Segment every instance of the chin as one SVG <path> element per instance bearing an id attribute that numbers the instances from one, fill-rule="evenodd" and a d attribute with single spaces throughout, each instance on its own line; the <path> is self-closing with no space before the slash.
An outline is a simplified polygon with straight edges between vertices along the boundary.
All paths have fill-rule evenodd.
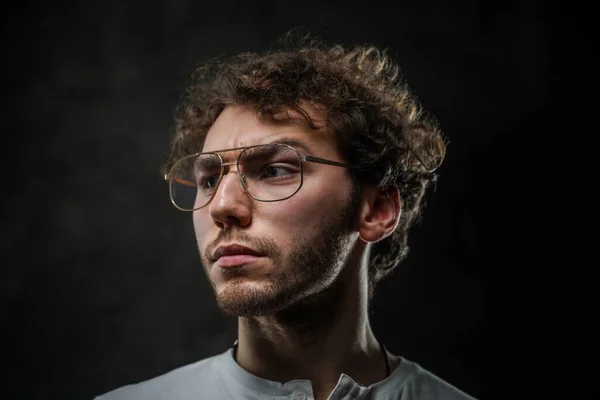
<path id="1" fill-rule="evenodd" d="M 260 316 L 269 315 L 281 310 L 289 303 L 289 293 L 278 289 L 273 283 L 258 282 L 245 279 L 233 279 L 226 282 L 222 283 L 216 287 L 216 299 L 218 307 L 226 314 L 230 316 L 243 317 Z"/>

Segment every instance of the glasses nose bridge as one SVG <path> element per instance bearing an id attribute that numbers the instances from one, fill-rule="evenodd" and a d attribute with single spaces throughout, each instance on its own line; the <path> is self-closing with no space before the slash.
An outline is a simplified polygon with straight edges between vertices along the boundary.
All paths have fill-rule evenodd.
<path id="1" fill-rule="evenodd" d="M 239 183 L 244 194 L 247 190 L 243 181 L 245 178 L 244 172 L 240 171 L 240 167 L 239 160 L 229 162 L 222 162 L 221 165 L 222 170 L 221 174 L 221 178 L 219 181 L 219 187 L 221 182 L 231 170 L 231 166 L 237 166 L 235 171 L 237 176 L 238 183 Z"/>
<path id="2" fill-rule="evenodd" d="M 222 161 L 221 166 L 238 165 L 239 163 L 239 162 L 237 159 L 236 161 L 228 162 L 223 162 Z"/>
<path id="3" fill-rule="evenodd" d="M 239 162 L 240 161 L 236 160 L 235 161 L 227 162 L 221 162 L 222 176 L 223 178 L 229 172 L 230 172 L 232 168 L 230 167 L 235 166 L 236 166 L 236 171 L 239 176 L 240 173 Z"/>

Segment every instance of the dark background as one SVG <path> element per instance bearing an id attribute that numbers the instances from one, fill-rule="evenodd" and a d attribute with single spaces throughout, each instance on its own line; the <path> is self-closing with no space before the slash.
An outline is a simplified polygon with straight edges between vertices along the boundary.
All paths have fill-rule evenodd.
<path id="1" fill-rule="evenodd" d="M 436 191 L 430 191 L 422 223 L 412 231 L 410 258 L 379 288 L 371 316 L 375 331 L 392 352 L 408 357 L 469 393 L 485 399 L 507 390 L 513 398 L 549 398 L 564 384 L 565 374 L 585 350 L 579 338 L 581 299 L 577 266 L 585 262 L 582 250 L 592 247 L 596 235 L 578 235 L 579 229 L 595 229 L 599 215 L 588 187 L 593 181 L 592 160 L 584 155 L 594 141 L 572 127 L 577 103 L 574 87 L 585 67 L 573 63 L 572 16 L 542 2 L 427 1 L 383 3 L 260 1 L 131 1 L 22 3 L 6 10 L 3 28 L 4 128 L 3 143 L 1 311 L 5 398 L 87 399 L 124 384 L 140 381 L 225 350 L 236 338 L 236 321 L 220 315 L 199 262 L 189 215 L 172 208 L 160 170 L 173 130 L 172 113 L 189 73 L 201 58 L 264 49 L 290 28 L 301 27 L 327 40 L 344 44 L 371 43 L 388 49 L 425 107 L 436 115 L 450 143 Z M 501 383 L 483 386 L 484 370 Z"/>

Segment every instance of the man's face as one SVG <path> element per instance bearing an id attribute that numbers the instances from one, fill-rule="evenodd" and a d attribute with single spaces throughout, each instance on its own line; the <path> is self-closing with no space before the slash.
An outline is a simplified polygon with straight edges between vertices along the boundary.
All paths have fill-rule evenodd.
<path id="1" fill-rule="evenodd" d="M 228 314 L 238 316 L 254 316 L 271 314 L 309 296 L 321 292 L 332 284 L 343 268 L 359 233 L 351 228 L 355 209 L 351 200 L 352 184 L 347 168 L 308 162 L 303 165 L 304 177 L 301 189 L 291 198 L 275 202 L 259 202 L 246 193 L 239 183 L 235 166 L 224 176 L 210 205 L 193 212 L 194 227 L 202 262 L 215 293 L 219 307 Z M 322 131 L 313 131 L 297 124 L 281 125 L 266 124 L 245 108 L 230 107 L 223 111 L 207 134 L 203 151 L 212 151 L 292 139 L 304 144 L 296 149 L 301 153 L 344 163 L 337 149 L 332 135 Z M 221 153 L 224 162 L 236 161 L 239 151 Z"/>

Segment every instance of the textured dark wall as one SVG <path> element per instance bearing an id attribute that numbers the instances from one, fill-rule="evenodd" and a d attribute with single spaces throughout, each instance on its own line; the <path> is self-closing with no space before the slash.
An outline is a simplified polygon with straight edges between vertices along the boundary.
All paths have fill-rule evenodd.
<path id="1" fill-rule="evenodd" d="M 87 399 L 120 385 L 142 380 L 224 350 L 236 337 L 236 322 L 219 314 L 199 262 L 189 215 L 173 209 L 159 169 L 172 133 L 172 113 L 188 74 L 202 58 L 264 48 L 288 29 L 300 26 L 339 43 L 369 42 L 388 48 L 426 108 L 435 113 L 451 143 L 436 192 L 430 191 L 423 222 L 414 229 L 410 242 L 412 250 L 403 267 L 381 285 L 372 310 L 373 329 L 393 352 L 409 357 L 474 395 L 483 396 L 483 369 L 508 353 L 532 370 L 512 375 L 542 381 L 557 370 L 550 367 L 545 341 L 554 343 L 555 356 L 577 353 L 576 343 L 564 348 L 555 340 L 571 329 L 554 321 L 570 321 L 572 299 L 578 295 L 562 264 L 577 262 L 577 255 L 567 253 L 568 241 L 578 216 L 597 221 L 591 197 L 579 196 L 581 208 L 574 208 L 557 192 L 556 179 L 567 175 L 555 163 L 570 164 L 575 158 L 553 134 L 569 124 L 561 117 L 572 106 L 564 96 L 571 71 L 561 60 L 563 47 L 556 43 L 552 12 L 534 2 L 421 1 L 403 4 L 300 1 L 133 1 L 26 3 L 11 11 L 3 27 L 5 95 L 4 120 L 2 222 L 1 318 L 8 393 L 19 393 L 10 398 Z M 500 313 L 484 336 L 484 293 L 500 293 Z M 570 176 L 570 194 L 583 194 L 584 177 Z"/>

